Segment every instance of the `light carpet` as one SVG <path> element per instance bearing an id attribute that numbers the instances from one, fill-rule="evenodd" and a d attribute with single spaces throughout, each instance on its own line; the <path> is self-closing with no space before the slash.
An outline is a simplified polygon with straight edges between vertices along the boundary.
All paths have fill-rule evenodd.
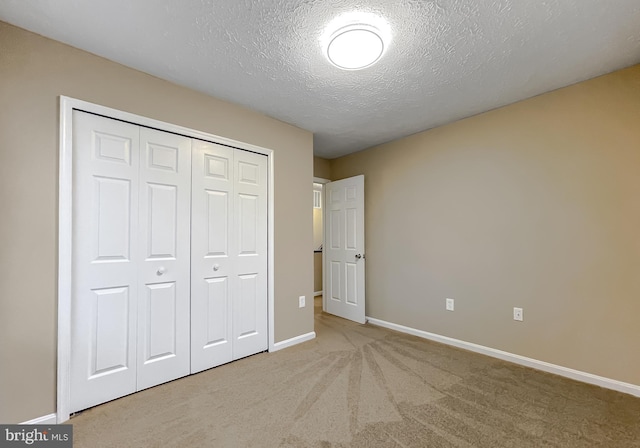
<path id="1" fill-rule="evenodd" d="M 480 447 L 586 447 L 640 447 L 640 399 L 370 325 L 359 325 L 321 312 L 316 299 L 315 340 L 274 353 L 263 353 L 137 393 L 88 410 L 71 419 L 74 429 L 74 447 Z"/>

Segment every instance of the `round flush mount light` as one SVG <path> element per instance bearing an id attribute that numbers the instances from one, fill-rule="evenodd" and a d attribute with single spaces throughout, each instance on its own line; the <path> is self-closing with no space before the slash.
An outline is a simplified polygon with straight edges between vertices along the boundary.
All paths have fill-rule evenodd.
<path id="1" fill-rule="evenodd" d="M 326 51 L 327 56 L 330 62 L 339 68 L 346 70 L 358 70 L 371 66 L 380 59 L 385 49 L 385 43 L 383 39 L 382 34 L 376 27 L 365 24 L 351 24 L 338 29 L 330 36 Z"/>

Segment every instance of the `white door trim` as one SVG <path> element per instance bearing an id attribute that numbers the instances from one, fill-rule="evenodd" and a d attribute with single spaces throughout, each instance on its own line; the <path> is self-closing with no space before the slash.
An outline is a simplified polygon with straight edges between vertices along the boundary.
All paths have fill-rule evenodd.
<path id="1" fill-rule="evenodd" d="M 72 111 L 76 109 L 135 124 L 250 151 L 267 156 L 268 182 L 267 200 L 268 252 L 268 337 L 269 351 L 275 351 L 274 325 L 274 150 L 242 142 L 122 111 L 60 95 L 59 172 L 58 241 L 58 330 L 57 359 L 57 423 L 66 422 L 70 416 L 70 378 L 71 312 L 72 262 L 72 189 L 73 185 L 72 172 Z"/>

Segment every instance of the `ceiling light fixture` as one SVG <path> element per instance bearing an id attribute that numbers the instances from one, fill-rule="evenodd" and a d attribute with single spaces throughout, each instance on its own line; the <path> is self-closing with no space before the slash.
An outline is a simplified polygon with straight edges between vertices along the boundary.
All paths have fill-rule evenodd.
<path id="1" fill-rule="evenodd" d="M 330 62 L 339 68 L 346 70 L 358 70 L 371 66 L 380 59 L 385 49 L 385 43 L 383 39 L 382 34 L 376 27 L 365 24 L 351 24 L 338 29 L 331 36 L 326 51 L 327 56 Z"/>

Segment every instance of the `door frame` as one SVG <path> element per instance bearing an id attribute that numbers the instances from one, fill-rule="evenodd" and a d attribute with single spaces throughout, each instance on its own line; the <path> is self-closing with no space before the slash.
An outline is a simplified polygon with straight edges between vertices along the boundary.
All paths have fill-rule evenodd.
<path id="1" fill-rule="evenodd" d="M 330 179 L 322 178 L 313 176 L 313 183 L 322 184 L 322 211 L 323 239 L 322 264 L 322 286 L 323 290 L 322 297 L 322 310 L 326 312 L 325 299 L 326 301 L 325 286 L 325 275 L 324 271 L 325 257 L 324 253 L 325 237 L 326 210 L 325 197 L 325 184 L 332 182 Z"/>
<path id="2" fill-rule="evenodd" d="M 61 95 L 59 99 L 59 176 L 58 199 L 58 295 L 57 306 L 58 310 L 57 347 L 57 408 L 56 415 L 57 423 L 62 423 L 70 419 L 70 376 L 71 320 L 72 266 L 72 204 L 73 182 L 72 176 L 73 110 L 79 110 L 130 123 L 253 152 L 267 156 L 267 173 L 268 177 L 267 190 L 267 300 L 268 350 L 274 351 L 275 340 L 274 319 L 274 150 L 169 123 Z"/>

